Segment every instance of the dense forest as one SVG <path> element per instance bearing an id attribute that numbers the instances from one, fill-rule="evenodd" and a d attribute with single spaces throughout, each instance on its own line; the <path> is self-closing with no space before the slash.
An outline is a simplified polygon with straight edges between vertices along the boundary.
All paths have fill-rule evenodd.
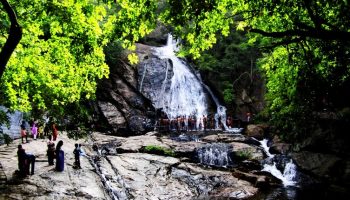
<path id="1" fill-rule="evenodd" d="M 134 52 L 135 44 L 150 33 L 160 24 L 169 28 L 175 36 L 181 39 L 182 45 L 178 56 L 192 60 L 204 74 L 215 74 L 220 77 L 220 91 L 226 104 L 233 108 L 239 86 L 236 80 L 250 80 L 244 87 L 254 84 L 253 75 L 258 74 L 264 78 L 266 86 L 265 109 L 257 115 L 257 120 L 267 121 L 279 128 L 290 139 L 302 138 L 320 117 L 323 112 L 329 113 L 325 118 L 348 120 L 350 115 L 349 102 L 350 71 L 349 60 L 350 21 L 349 4 L 348 0 L 330 1 L 292 1 L 201 0 L 80 0 L 1 0 L 0 44 L 1 48 L 0 58 L 0 104 L 14 110 L 39 113 L 55 113 L 56 116 L 79 112 L 83 115 L 88 115 L 84 102 L 95 97 L 98 80 L 109 76 L 109 69 L 106 63 L 106 52 L 113 46 L 118 46 L 117 51 L 128 50 L 128 61 L 135 65 L 139 60 Z M 1 121 L 6 121 L 5 113 L 1 113 Z"/>

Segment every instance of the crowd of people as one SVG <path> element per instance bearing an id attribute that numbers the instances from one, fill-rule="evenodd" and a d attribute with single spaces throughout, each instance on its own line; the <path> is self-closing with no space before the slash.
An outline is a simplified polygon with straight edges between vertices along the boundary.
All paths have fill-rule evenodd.
<path id="1" fill-rule="evenodd" d="M 35 162 L 36 156 L 31 153 L 26 153 L 26 152 L 22 145 L 29 142 L 28 137 L 29 136 L 35 140 L 38 138 L 46 139 L 46 135 L 48 139 L 47 144 L 47 151 L 46 153 L 47 157 L 48 165 L 55 165 L 55 170 L 60 172 L 64 171 L 64 151 L 62 150 L 63 142 L 62 140 L 58 141 L 56 146 L 55 143 L 58 137 L 58 131 L 56 123 L 51 123 L 50 127 L 45 126 L 45 128 L 39 128 L 41 127 L 40 123 L 33 121 L 28 131 L 26 128 L 26 124 L 24 120 L 21 125 L 20 131 L 22 142 L 18 147 L 17 153 L 18 159 L 18 172 L 20 177 L 24 177 L 28 175 L 33 175 L 35 171 Z M 82 149 L 80 144 L 75 144 L 75 148 L 73 152 L 75 158 L 74 167 L 75 168 L 81 169 L 80 162 L 80 157 L 83 153 Z"/>
<path id="2" fill-rule="evenodd" d="M 35 140 L 38 138 L 42 138 L 42 139 L 50 135 L 53 135 L 52 136 L 54 141 L 56 141 L 58 135 L 58 131 L 56 123 L 52 122 L 43 123 L 32 120 L 34 121 L 29 122 L 30 126 L 29 130 L 27 130 L 27 125 L 26 121 L 22 121 L 20 132 L 22 143 L 24 143 L 24 138 L 26 143 L 28 142 L 28 135 L 31 135 L 34 140 Z"/>
<path id="3" fill-rule="evenodd" d="M 175 131 L 179 132 L 184 131 L 198 131 L 215 130 L 219 129 L 220 130 L 224 129 L 224 125 L 222 123 L 220 119 L 215 119 L 215 115 L 210 115 L 208 116 L 204 115 L 201 117 L 197 117 L 193 115 L 191 116 L 180 116 L 170 119 L 164 116 L 160 117 L 158 121 L 157 128 L 158 126 L 159 131 Z M 235 119 L 234 119 L 230 116 L 228 116 L 225 121 L 226 121 L 226 126 L 230 128 L 233 127 L 241 127 L 241 120 Z"/>

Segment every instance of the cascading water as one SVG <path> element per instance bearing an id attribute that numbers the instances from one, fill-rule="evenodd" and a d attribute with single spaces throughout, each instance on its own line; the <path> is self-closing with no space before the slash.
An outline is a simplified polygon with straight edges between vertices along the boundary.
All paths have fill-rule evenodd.
<path id="1" fill-rule="evenodd" d="M 162 108 L 165 113 L 167 114 L 168 118 L 173 119 L 179 116 L 196 116 L 197 119 L 199 119 L 207 115 L 207 102 L 205 93 L 202 86 L 200 82 L 197 78 L 191 71 L 187 64 L 176 56 L 175 53 L 177 50 L 177 42 L 173 38 L 169 33 L 167 45 L 163 47 L 154 48 L 158 57 L 162 59 L 170 59 L 173 65 L 173 75 L 170 81 L 170 87 L 166 88 L 164 85 L 166 81 L 163 84 L 162 90 L 158 96 L 158 98 L 155 102 L 155 108 Z M 197 126 L 198 126 L 200 120 L 197 120 Z M 165 80 L 168 79 L 165 76 Z"/>
<path id="2" fill-rule="evenodd" d="M 214 166 L 219 166 L 223 167 L 232 165 L 232 161 L 229 155 L 230 149 L 229 150 L 229 145 L 220 143 L 215 143 L 213 144 L 207 144 L 201 147 L 197 150 L 197 155 L 200 163 L 207 165 Z"/>
<path id="3" fill-rule="evenodd" d="M 288 163 L 285 164 L 284 168 L 283 173 L 278 169 L 276 165 L 277 165 L 275 161 L 271 162 L 271 161 L 276 156 L 269 152 L 268 142 L 267 138 L 260 141 L 253 138 L 254 140 L 258 141 L 261 145 L 261 146 L 268 157 L 267 160 L 270 161 L 270 162 L 264 164 L 263 167 L 262 171 L 265 171 L 270 173 L 274 176 L 282 181 L 284 186 L 296 186 L 297 182 L 296 180 L 297 174 L 296 166 L 293 162 L 291 158 Z"/>

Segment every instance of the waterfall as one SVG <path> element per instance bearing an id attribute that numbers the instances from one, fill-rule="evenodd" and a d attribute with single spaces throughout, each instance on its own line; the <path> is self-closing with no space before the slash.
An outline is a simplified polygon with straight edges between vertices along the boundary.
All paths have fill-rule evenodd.
<path id="1" fill-rule="evenodd" d="M 13 112 L 15 113 L 7 113 L 7 115 L 9 118 L 10 124 L 10 128 L 6 127 L 5 125 L 1 125 L 0 127 L 3 131 L 3 133 L 8 134 L 12 139 L 20 137 L 20 126 L 22 122 L 23 118 L 23 113 L 18 111 Z M 7 108 L 0 106 L 0 109 L 6 112 L 7 112 Z"/>
<path id="2" fill-rule="evenodd" d="M 220 143 L 215 143 L 213 144 L 207 144 L 201 147 L 197 150 L 197 155 L 200 163 L 207 165 L 214 166 L 220 166 L 224 167 L 227 166 L 232 165 L 232 161 L 229 155 L 230 152 L 229 145 Z"/>
<path id="3" fill-rule="evenodd" d="M 207 115 L 207 102 L 205 93 L 201 84 L 197 77 L 192 73 L 188 65 L 182 60 L 176 57 L 175 53 L 178 49 L 177 45 L 177 41 L 173 39 L 170 33 L 168 37 L 167 45 L 163 47 L 154 47 L 157 56 L 162 59 L 167 59 L 172 61 L 173 67 L 173 75 L 170 80 L 170 88 L 165 88 L 164 84 L 166 84 L 167 77 L 166 76 L 162 87 L 165 91 L 160 93 L 155 102 L 155 107 L 160 108 L 167 114 L 168 118 L 173 119 L 179 116 L 196 116 L 197 120 L 197 127 L 199 122 L 202 117 Z"/>
<path id="4" fill-rule="evenodd" d="M 291 158 L 288 163 L 285 164 L 283 172 L 277 168 L 276 159 L 280 159 L 275 157 L 275 155 L 271 154 L 269 151 L 268 143 L 268 139 L 264 139 L 260 141 L 254 138 L 253 139 L 257 141 L 261 144 L 261 146 L 268 157 L 267 159 L 267 163 L 264 164 L 263 167 L 262 171 L 265 171 L 270 173 L 277 178 L 281 180 L 284 186 L 295 186 L 297 183 L 296 179 L 297 175 L 296 165 L 293 162 Z"/>

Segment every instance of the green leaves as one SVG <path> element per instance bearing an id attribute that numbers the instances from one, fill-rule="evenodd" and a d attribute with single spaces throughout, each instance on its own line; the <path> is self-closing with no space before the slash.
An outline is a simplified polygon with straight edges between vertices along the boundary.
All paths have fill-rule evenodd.
<path id="1" fill-rule="evenodd" d="M 2 103 L 10 107 L 14 110 L 28 111 L 35 107 L 41 109 L 46 109 L 52 106 L 62 106 L 66 104 L 78 101 L 82 98 L 90 98 L 94 97 L 96 86 L 96 80 L 108 76 L 109 71 L 108 67 L 105 63 L 103 48 L 107 43 L 111 33 L 111 29 L 102 30 L 104 27 L 109 26 L 104 23 L 110 23 L 111 18 L 106 17 L 106 10 L 104 5 L 100 5 L 91 0 L 69 1 L 34 1 L 11 1 L 12 4 L 16 6 L 20 23 L 23 27 L 23 37 L 8 64 L 4 75 L 1 81 L 1 89 L 4 95 Z"/>

